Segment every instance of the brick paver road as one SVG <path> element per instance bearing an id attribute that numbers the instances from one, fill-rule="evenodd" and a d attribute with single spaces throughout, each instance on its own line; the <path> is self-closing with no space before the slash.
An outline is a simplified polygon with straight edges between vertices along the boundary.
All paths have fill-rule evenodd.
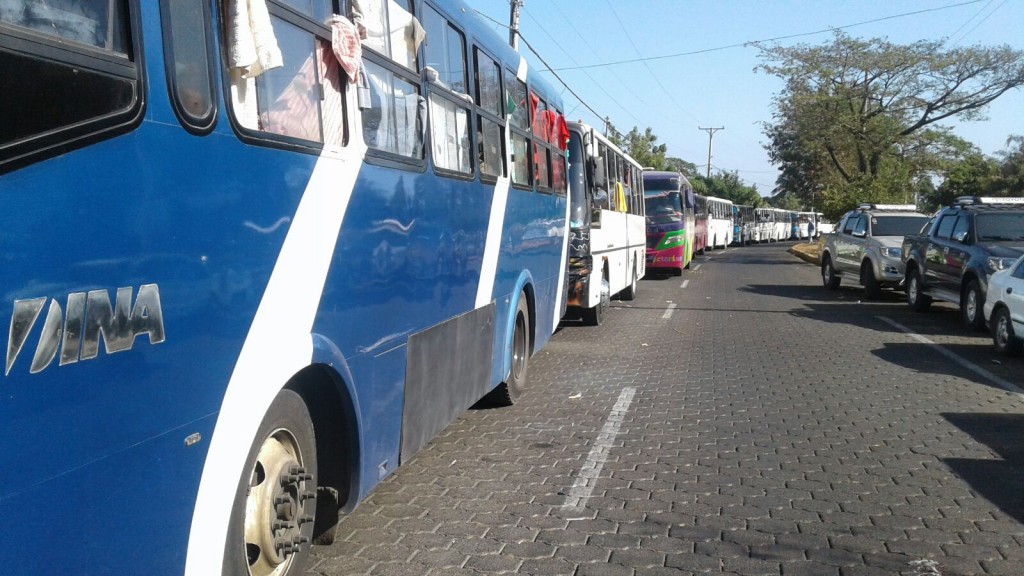
<path id="1" fill-rule="evenodd" d="M 722 574 L 794 576 L 1024 574 L 1024 397 L 999 386 L 1024 388 L 1024 359 L 997 359 L 986 336 L 962 332 L 953 309 L 939 304 L 930 314 L 914 314 L 896 294 L 865 303 L 858 287 L 825 292 L 815 269 L 773 244 L 715 252 L 681 277 L 643 280 L 635 302 L 615 302 L 601 328 L 565 325 L 531 362 L 528 397 L 512 408 L 470 410 L 378 488 L 340 526 L 336 544 L 315 548 L 307 572 L 312 575 L 468 575 L 509 573 L 577 576 Z"/>

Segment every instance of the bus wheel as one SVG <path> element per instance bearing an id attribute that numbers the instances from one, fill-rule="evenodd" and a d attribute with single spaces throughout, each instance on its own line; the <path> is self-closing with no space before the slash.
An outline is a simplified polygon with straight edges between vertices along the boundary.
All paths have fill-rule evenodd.
<path id="1" fill-rule="evenodd" d="M 310 550 L 315 516 L 317 469 L 314 431 L 307 406 L 297 393 L 286 389 L 279 393 L 261 423 L 254 443 L 249 452 L 242 477 L 238 484 L 227 534 L 223 573 L 253 576 L 280 576 L 301 574 Z"/>
<path id="2" fill-rule="evenodd" d="M 632 281 L 630 285 L 621 293 L 621 299 L 627 301 L 631 301 L 635 299 L 637 291 L 638 285 L 638 281 L 637 276 L 635 268 L 632 275 Z"/>
<path id="3" fill-rule="evenodd" d="M 510 373 L 506 381 L 499 385 L 491 395 L 495 402 L 504 406 L 510 406 L 517 402 L 524 392 L 526 385 L 526 379 L 531 347 L 530 342 L 531 337 L 529 313 L 525 294 L 521 294 L 518 303 L 512 339 L 512 352 Z"/>

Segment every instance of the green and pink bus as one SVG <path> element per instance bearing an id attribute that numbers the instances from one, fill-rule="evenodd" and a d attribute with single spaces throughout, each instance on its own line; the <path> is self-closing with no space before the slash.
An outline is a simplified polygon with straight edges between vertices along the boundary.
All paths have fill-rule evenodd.
<path id="1" fill-rule="evenodd" d="M 643 175 L 645 195 L 647 247 L 646 254 L 647 268 L 653 272 L 658 271 L 681 275 L 683 269 L 689 267 L 695 251 L 695 214 L 696 198 L 690 183 L 681 173 L 661 171 L 645 171 Z"/>

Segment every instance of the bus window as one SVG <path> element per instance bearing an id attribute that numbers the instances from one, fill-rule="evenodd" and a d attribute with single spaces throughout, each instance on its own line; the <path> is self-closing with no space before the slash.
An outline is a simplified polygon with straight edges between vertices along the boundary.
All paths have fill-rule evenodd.
<path id="1" fill-rule="evenodd" d="M 585 161 L 582 139 L 577 131 L 571 131 L 568 147 L 568 185 L 570 192 L 570 228 L 582 228 L 588 226 L 591 221 L 590 198 L 587 188 Z"/>
<path id="2" fill-rule="evenodd" d="M 530 155 L 530 145 L 529 136 L 530 124 L 529 107 L 527 101 L 527 89 L 525 83 L 518 79 L 513 72 L 505 70 L 506 110 L 509 116 L 511 130 L 509 136 L 512 155 L 512 163 L 510 167 L 512 185 L 522 188 L 532 187 L 532 165 Z"/>
<path id="3" fill-rule="evenodd" d="M 424 8 L 424 25 L 427 35 L 432 41 L 426 44 L 424 50 L 425 65 L 428 70 L 430 93 L 429 97 L 432 155 L 435 167 L 463 174 L 471 174 L 473 170 L 471 150 L 469 110 L 464 99 L 455 95 L 467 93 L 464 36 L 438 12 L 429 6 Z M 435 71 L 437 78 L 433 79 Z"/>
<path id="4" fill-rule="evenodd" d="M 208 3 L 202 0 L 188 0 L 172 1 L 164 0 L 161 4 L 165 46 L 165 65 L 169 81 L 168 85 L 175 111 L 184 126 L 200 133 L 213 127 L 215 116 L 212 71 L 210 64 L 212 45 L 209 23 Z"/>
<path id="5" fill-rule="evenodd" d="M 477 118 L 478 160 L 482 178 L 497 178 L 505 175 L 504 132 L 504 103 L 501 97 L 501 68 L 494 60 L 477 49 L 475 53 L 476 79 L 476 102 L 479 107 Z"/>
<path id="6" fill-rule="evenodd" d="M 35 154 L 64 152 L 69 145 L 76 147 L 87 143 L 81 136 L 109 131 L 111 135 L 132 128 L 129 124 L 140 119 L 142 84 L 136 52 L 129 34 L 129 9 L 124 1 L 60 3 L 60 8 L 39 2 L 13 2 L 0 9 L 0 68 L 5 79 L 18 79 L 5 82 L 0 110 L 0 165 L 5 168 L 23 164 Z"/>
<path id="7" fill-rule="evenodd" d="M 531 91 L 530 95 L 531 103 L 534 103 L 533 124 L 534 144 L 533 142 L 535 179 L 538 190 L 551 190 L 551 183 L 549 166 L 550 162 L 550 152 L 544 144 L 550 131 L 549 124 L 549 116 L 546 103 Z"/>
<path id="8" fill-rule="evenodd" d="M 416 70 L 416 56 L 420 43 L 424 40 L 423 29 L 413 15 L 409 0 L 362 0 L 361 5 L 362 22 L 366 30 L 363 46 L 373 50 L 407 69 Z M 309 3 L 295 0 L 282 0 L 294 5 Z M 314 0 L 315 4 L 330 0 Z"/>

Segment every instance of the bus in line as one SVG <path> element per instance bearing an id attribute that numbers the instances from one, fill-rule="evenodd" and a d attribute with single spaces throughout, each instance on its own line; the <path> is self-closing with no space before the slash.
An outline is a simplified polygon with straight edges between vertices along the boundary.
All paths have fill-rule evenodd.
<path id="1" fill-rule="evenodd" d="M 0 119 L 0 182 L 5 218 L 2 325 L 9 327 L 0 416 L 5 445 L 0 462 L 0 514 L 13 520 L 2 533 L 18 548 L 3 561 L 6 574 L 153 574 L 285 576 L 300 575 L 313 538 L 329 538 L 336 521 L 465 409 L 489 393 L 500 403 L 513 403 L 526 391 L 529 357 L 544 346 L 561 319 L 568 245 L 564 121 L 559 94 L 461 0 L 389 0 L 361 13 L 361 28 L 354 25 L 346 2 L 265 0 L 267 9 L 237 20 L 238 0 L 104 0 L 51 3 L 16 2 L 0 11 L 0 67 L 5 77 Z M 600 212 L 602 232 L 635 214 L 635 245 L 644 246 L 639 169 L 590 132 L 576 129 L 597 166 L 624 170 L 601 180 L 631 188 L 626 208 Z M 642 254 L 628 271 L 608 266 L 632 287 L 643 273 Z M 332 32 L 351 41 L 332 48 Z"/>
<path id="2" fill-rule="evenodd" d="M 567 313 L 580 316 L 587 325 L 599 325 L 612 297 L 630 300 L 635 298 L 639 279 L 645 275 L 645 250 L 646 242 L 642 166 L 592 127 L 584 123 L 570 122 L 568 126 L 569 140 L 568 146 L 570 206 L 569 281 L 567 300 Z"/>
<path id="3" fill-rule="evenodd" d="M 752 237 L 753 241 L 760 243 L 763 242 L 770 242 L 775 240 L 775 214 L 774 209 L 765 207 L 766 208 L 755 208 L 754 213 L 755 226 Z"/>
<path id="4" fill-rule="evenodd" d="M 708 219 L 708 245 L 711 249 L 726 248 L 733 240 L 733 221 L 732 208 L 733 204 L 731 200 L 708 196 L 706 200 Z"/>
<path id="5" fill-rule="evenodd" d="M 793 234 L 793 215 L 791 211 L 783 209 L 775 208 L 774 211 L 775 216 L 774 237 L 775 241 L 782 241 L 789 240 Z"/>
<path id="6" fill-rule="evenodd" d="M 647 245 L 646 254 L 647 271 L 657 270 L 680 276 L 683 269 L 689 268 L 694 254 L 695 224 L 695 195 L 689 182 L 682 173 L 646 170 L 643 174 Z"/>
<path id="7" fill-rule="evenodd" d="M 707 203 L 707 197 L 699 194 L 695 194 L 695 219 L 694 254 L 703 255 L 708 248 L 708 241 L 709 217 Z"/>
<path id="8" fill-rule="evenodd" d="M 733 232 L 733 236 L 731 244 L 739 246 L 745 246 L 752 241 L 756 225 L 754 215 L 754 208 L 751 206 L 734 204 L 732 208 Z"/>

